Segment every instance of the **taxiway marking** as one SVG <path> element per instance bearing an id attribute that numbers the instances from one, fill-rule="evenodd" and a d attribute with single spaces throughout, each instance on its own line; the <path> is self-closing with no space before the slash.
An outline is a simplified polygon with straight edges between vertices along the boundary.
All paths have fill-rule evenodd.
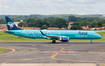
<path id="1" fill-rule="evenodd" d="M 100 64 L 100 66 L 105 66 L 105 64 Z"/>
<path id="2" fill-rule="evenodd" d="M 4 64 L 5 63 L 14 61 L 21 60 L 35 60 L 40 59 L 51 58 L 49 57 L 42 57 L 38 58 L 33 58 L 21 59 L 6 59 L 8 60 L 2 63 L 0 63 L 0 65 Z"/>
<path id="3" fill-rule="evenodd" d="M 79 62 L 102 62 L 100 61 L 90 61 L 78 60 L 74 60 L 68 59 L 64 59 L 54 58 L 59 54 L 61 53 L 56 53 L 54 54 L 49 58 L 56 60 L 68 61 Z M 65 49 L 63 48 L 59 51 L 61 52 Z"/>
<path id="4" fill-rule="evenodd" d="M 54 54 L 49 58 L 53 59 L 57 59 L 55 57 L 60 53 L 56 53 Z M 64 48 L 63 48 L 59 51 L 62 52 Z"/>
<path id="5" fill-rule="evenodd" d="M 13 50 L 7 53 L 0 54 L 0 55 L 9 54 L 15 52 L 15 49 L 10 48 L 4 48 L 5 49 L 9 49 Z M 1 48 L 2 48 L 4 47 L 0 47 Z"/>
<path id="6" fill-rule="evenodd" d="M 76 54 L 59 54 L 62 55 L 78 55 Z"/>
<path id="7" fill-rule="evenodd" d="M 18 53 L 29 52 L 41 52 L 39 51 L 17 51 L 12 53 Z"/>
<path id="8" fill-rule="evenodd" d="M 75 51 L 41 51 L 41 53 L 78 53 Z"/>

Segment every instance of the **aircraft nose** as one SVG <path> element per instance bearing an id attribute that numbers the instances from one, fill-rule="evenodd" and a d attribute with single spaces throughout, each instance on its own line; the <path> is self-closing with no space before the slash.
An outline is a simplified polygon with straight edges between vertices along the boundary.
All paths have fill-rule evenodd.
<path id="1" fill-rule="evenodd" d="M 99 35 L 100 40 L 101 38 L 103 37 Z"/>

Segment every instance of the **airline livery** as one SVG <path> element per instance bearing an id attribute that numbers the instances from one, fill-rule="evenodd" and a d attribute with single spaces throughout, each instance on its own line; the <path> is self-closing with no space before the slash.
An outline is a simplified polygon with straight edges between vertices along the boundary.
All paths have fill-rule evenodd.
<path id="1" fill-rule="evenodd" d="M 91 43 L 93 39 L 101 39 L 102 37 L 100 35 L 93 31 L 88 31 L 74 30 L 24 30 L 20 28 L 17 27 L 14 23 L 9 17 L 5 16 L 6 24 L 7 24 L 7 28 L 8 30 L 4 32 L 8 32 L 7 33 L 19 36 L 29 38 L 36 39 L 37 38 L 41 38 L 46 39 L 53 40 L 52 43 L 56 43 L 56 40 L 60 40 L 62 42 L 67 42 L 71 39 L 91 39 Z"/>

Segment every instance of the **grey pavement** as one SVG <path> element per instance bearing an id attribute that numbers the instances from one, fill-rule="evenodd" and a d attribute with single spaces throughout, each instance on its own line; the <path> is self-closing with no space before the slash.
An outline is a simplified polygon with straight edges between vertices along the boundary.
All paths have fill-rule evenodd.
<path id="1" fill-rule="evenodd" d="M 22 64 L 22 63 L 26 64 L 24 63 L 33 64 L 31 65 L 36 64 L 41 64 L 47 66 L 49 64 L 60 64 L 58 63 L 62 64 L 62 63 L 66 65 L 71 66 L 74 64 L 73 66 L 77 66 L 75 65 L 78 64 L 82 64 L 81 66 L 85 64 L 91 64 L 89 65 L 93 64 L 94 66 L 98 66 L 103 64 L 104 66 L 105 62 L 105 42 L 92 42 L 94 43 L 86 42 L 72 42 L 64 43 L 58 42 L 55 44 L 50 43 L 52 42 L 0 42 L 0 48 L 4 48 L 8 49 L 8 51 L 4 53 L 0 54 L 0 66 L 7 65 L 5 64 L 11 65 L 11 63 L 14 64 Z"/>

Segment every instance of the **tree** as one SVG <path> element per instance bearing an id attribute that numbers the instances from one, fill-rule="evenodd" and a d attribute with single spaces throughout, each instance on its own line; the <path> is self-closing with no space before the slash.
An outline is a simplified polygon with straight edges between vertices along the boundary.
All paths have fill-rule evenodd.
<path id="1" fill-rule="evenodd" d="M 105 27 L 105 24 L 101 25 L 104 27 Z"/>
<path id="2" fill-rule="evenodd" d="M 68 22 L 75 22 L 79 19 L 81 18 L 78 18 L 72 15 L 73 16 L 69 16 L 68 20 L 70 21 Z"/>
<path id="3" fill-rule="evenodd" d="M 29 22 L 28 25 L 28 27 L 34 27 L 34 23 L 33 22 Z"/>
<path id="4" fill-rule="evenodd" d="M 102 24 L 105 24 L 105 20 L 100 20 L 104 23 Z"/>
<path id="5" fill-rule="evenodd" d="M 44 25 L 45 24 L 49 27 L 53 27 L 52 23 L 53 23 L 56 18 L 52 17 L 47 17 L 49 18 L 44 18 L 43 23 L 44 21 Z"/>
<path id="6" fill-rule="evenodd" d="M 83 23 L 79 22 L 76 22 L 72 25 L 78 26 L 77 27 L 77 30 L 82 30 L 82 26 L 80 25 Z M 73 26 L 73 27 L 74 27 L 75 26 Z"/>
<path id="7" fill-rule="evenodd" d="M 35 27 L 36 21 L 36 19 L 32 18 L 30 18 L 26 20 L 26 22 L 28 25 L 28 27 Z"/>
<path id="8" fill-rule="evenodd" d="M 24 27 L 25 27 L 29 26 L 25 23 L 27 22 L 24 22 Z"/>
<path id="9" fill-rule="evenodd" d="M 25 25 L 23 24 L 25 23 L 21 22 L 17 25 L 21 27 Z"/>
<path id="10" fill-rule="evenodd" d="M 67 25 L 66 22 L 69 22 L 62 18 L 57 18 L 53 21 L 52 26 L 53 27 L 60 27 L 58 28 L 65 27 L 66 29 Z"/>
<path id="11" fill-rule="evenodd" d="M 17 25 L 21 27 L 23 27 L 21 26 L 27 27 L 27 24 L 25 22 L 21 22 Z"/>
<path id="12" fill-rule="evenodd" d="M 71 28 L 71 30 L 77 30 L 78 29 L 76 25 L 73 25 Z"/>
<path id="13" fill-rule="evenodd" d="M 56 19 L 53 17 L 47 17 L 49 18 L 44 18 L 44 21 L 49 21 L 51 22 Z"/>
<path id="14" fill-rule="evenodd" d="M 43 29 L 47 29 L 47 25 L 44 25 L 40 28 Z"/>
<path id="15" fill-rule="evenodd" d="M 72 24 L 78 26 L 82 24 L 79 22 L 75 22 L 76 23 Z"/>
<path id="16" fill-rule="evenodd" d="M 29 22 L 33 22 L 37 21 L 33 18 L 29 18 L 27 21 L 27 25 Z"/>
<path id="17" fill-rule="evenodd" d="M 4 19 L 1 19 L 0 22 L 0 24 L 6 24 L 6 23 Z"/>
<path id="18" fill-rule="evenodd" d="M 12 21 L 14 22 L 18 22 L 21 21 L 14 18 L 12 18 Z"/>
<path id="19" fill-rule="evenodd" d="M 93 28 L 98 26 L 96 21 L 92 21 L 89 25 L 90 28 Z"/>
<path id="20" fill-rule="evenodd" d="M 37 19 L 36 21 L 36 25 L 34 26 L 38 27 L 42 27 L 43 23 L 42 19 Z"/>
<path id="21" fill-rule="evenodd" d="M 80 24 L 78 27 L 77 25 L 77 30 L 82 30 L 82 26 Z"/>
<path id="22" fill-rule="evenodd" d="M 49 21 L 44 21 L 44 24 L 48 26 L 49 27 L 51 27 L 51 22 Z"/>
<path id="23" fill-rule="evenodd" d="M 97 23 L 98 27 L 102 27 L 103 22 L 102 21 L 98 21 Z"/>
<path id="24" fill-rule="evenodd" d="M 87 26 L 88 25 L 88 21 L 86 20 L 82 20 L 81 22 L 81 26 Z"/>

